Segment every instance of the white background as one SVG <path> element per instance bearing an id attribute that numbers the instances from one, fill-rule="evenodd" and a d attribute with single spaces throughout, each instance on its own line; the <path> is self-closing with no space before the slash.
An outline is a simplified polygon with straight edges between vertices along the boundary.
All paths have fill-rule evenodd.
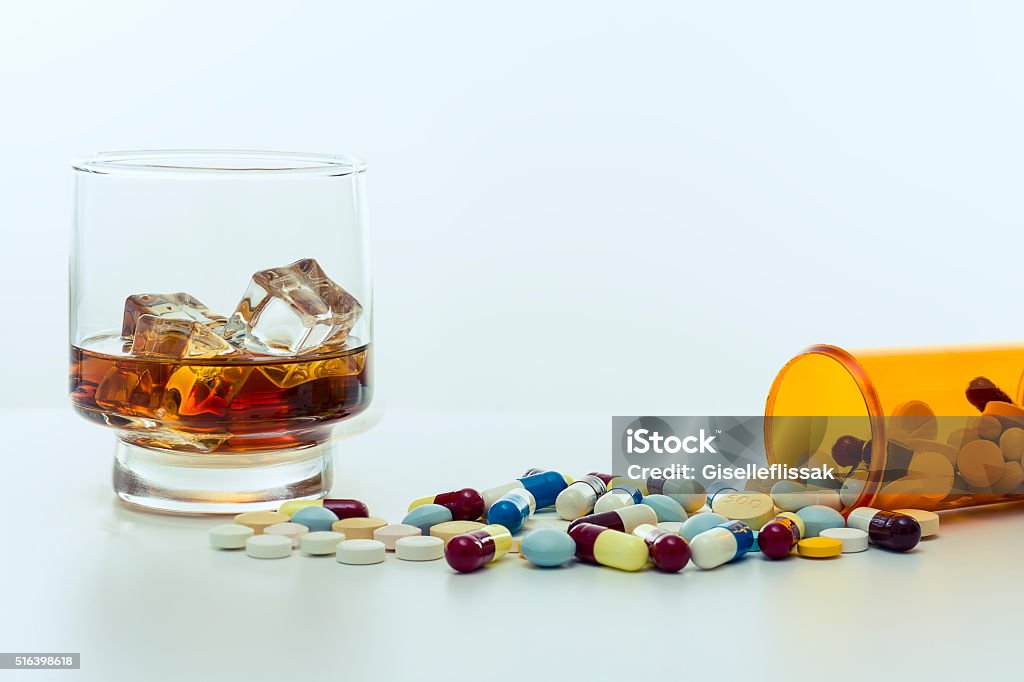
<path id="1" fill-rule="evenodd" d="M 1019 284 L 1024 102 L 1020 4 L 983 2 L 827 3 L 522 3 L 150 2 L 22 3 L 6 7 L 0 25 L 0 212 L 4 234 L 4 348 L 24 359 L 5 365 L 2 405 L 65 405 L 66 241 L 71 215 L 71 156 L 100 150 L 175 147 L 259 148 L 350 153 L 366 159 L 376 281 L 379 406 L 590 409 L 622 414 L 759 414 L 774 371 L 806 344 L 830 342 L 851 347 L 1022 339 L 1024 319 L 1014 313 Z"/>
<path id="2" fill-rule="evenodd" d="M 107 483 L 110 434 L 73 418 L 66 406 L 66 259 L 72 203 L 70 157 L 99 150 L 188 147 L 251 148 L 348 153 L 367 159 L 376 284 L 377 428 L 345 444 L 338 468 L 346 489 L 394 518 L 409 497 L 469 482 L 485 486 L 534 466 L 586 467 L 603 462 L 611 414 L 759 414 L 774 372 L 794 353 L 816 341 L 852 347 L 1024 339 L 1024 318 L 1018 314 L 1024 105 L 1020 4 L 1006 2 L 493 3 L 175 2 L 22 3 L 5 6 L 0 17 L 0 224 L 3 234 L 3 416 L 8 434 L 2 457 L 5 518 L 38 519 L 68 541 L 50 546 L 26 525 L 9 524 L 4 553 L 2 650 L 83 650 L 86 677 L 113 679 L 148 671 L 149 679 L 258 669 L 284 680 L 303 650 L 320 669 L 344 680 L 347 661 L 360 676 L 438 678 L 444 651 L 466 652 L 467 677 L 530 676 L 532 650 L 570 677 L 630 679 L 659 651 L 652 675 L 762 674 L 758 661 L 791 680 L 796 670 L 818 677 L 964 675 L 1008 663 L 1012 628 L 987 625 L 987 613 L 1019 611 L 1020 515 L 988 512 L 954 518 L 948 535 L 902 563 L 878 551 L 833 564 L 759 563 L 667 581 L 576 567 L 539 584 L 526 569 L 506 563 L 489 579 L 461 581 L 436 564 L 418 575 L 393 561 L 362 583 L 331 563 L 253 562 L 203 549 L 205 521 L 144 515 L 113 504 Z M 913 658 L 895 656 L 885 628 L 909 631 Z"/>

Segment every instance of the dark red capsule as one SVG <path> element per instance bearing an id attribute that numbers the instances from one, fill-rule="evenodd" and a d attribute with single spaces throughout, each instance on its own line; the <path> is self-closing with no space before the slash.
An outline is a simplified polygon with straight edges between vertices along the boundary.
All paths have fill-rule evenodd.
<path id="1" fill-rule="evenodd" d="M 845 435 L 837 439 L 832 448 L 832 456 L 834 461 L 841 467 L 852 467 L 858 465 L 862 460 L 864 441 L 851 435 Z"/>
<path id="2" fill-rule="evenodd" d="M 988 403 L 994 401 L 998 402 L 1013 403 L 1012 399 L 989 379 L 985 377 L 977 377 L 971 381 L 965 391 L 965 395 L 968 401 L 980 412 L 984 412 Z"/>
<path id="3" fill-rule="evenodd" d="M 354 499 L 325 499 L 323 502 L 323 507 L 334 513 L 339 519 L 363 517 L 369 517 L 368 507 L 362 502 Z"/>
<path id="4" fill-rule="evenodd" d="M 758 533 L 757 542 L 762 554 L 771 559 L 782 559 L 788 557 L 800 539 L 800 532 L 798 527 L 791 519 L 777 517 L 763 526 Z"/>
<path id="5" fill-rule="evenodd" d="M 652 564 L 658 569 L 665 572 L 677 572 L 683 569 L 690 559 L 691 551 L 688 544 L 684 538 L 676 534 L 657 528 L 653 528 L 644 534 L 642 538 L 647 546 Z M 640 535 L 642 529 L 636 529 L 635 534 Z"/>
<path id="6" fill-rule="evenodd" d="M 464 488 L 460 490 L 438 494 L 434 498 L 433 503 L 446 507 L 452 512 L 453 520 L 475 520 L 481 517 L 484 511 L 484 501 L 479 492 L 471 488 Z"/>

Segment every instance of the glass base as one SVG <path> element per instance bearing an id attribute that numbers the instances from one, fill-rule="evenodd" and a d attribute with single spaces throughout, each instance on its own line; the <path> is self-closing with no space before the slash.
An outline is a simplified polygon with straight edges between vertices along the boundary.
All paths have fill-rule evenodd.
<path id="1" fill-rule="evenodd" d="M 277 509 L 285 500 L 322 498 L 330 491 L 333 477 L 333 451 L 330 442 L 306 448 L 260 453 L 202 455 L 144 448 L 118 440 L 112 481 L 117 495 L 126 502 L 149 509 L 184 514 L 236 514 L 241 512 Z"/>

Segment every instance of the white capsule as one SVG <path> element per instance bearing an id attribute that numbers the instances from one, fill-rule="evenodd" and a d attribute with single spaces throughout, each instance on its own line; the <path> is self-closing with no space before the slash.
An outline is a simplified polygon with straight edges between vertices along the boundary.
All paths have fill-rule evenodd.
<path id="1" fill-rule="evenodd" d="M 484 490 L 480 493 L 484 503 L 484 507 L 485 511 L 489 509 L 491 505 L 507 493 L 517 488 L 524 487 L 521 481 L 517 480 L 512 482 L 497 486 Z"/>
<path id="2" fill-rule="evenodd" d="M 627 493 L 606 493 L 597 500 L 593 509 L 594 513 L 599 513 L 611 511 L 636 504 L 634 497 Z"/>
<path id="3" fill-rule="evenodd" d="M 711 569 L 743 556 L 753 546 L 753 534 L 749 527 L 741 521 L 731 521 L 699 534 L 690 541 L 691 556 L 695 564 L 702 569 Z"/>
<path id="4" fill-rule="evenodd" d="M 557 496 L 555 504 L 556 511 L 560 518 L 571 521 L 591 513 L 598 499 L 605 491 L 605 485 L 599 478 L 592 476 L 585 476 L 570 485 Z"/>

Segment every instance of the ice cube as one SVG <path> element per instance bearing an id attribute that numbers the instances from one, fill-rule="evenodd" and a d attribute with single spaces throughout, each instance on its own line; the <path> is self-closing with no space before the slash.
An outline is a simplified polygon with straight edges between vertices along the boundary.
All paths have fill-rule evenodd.
<path id="1" fill-rule="evenodd" d="M 106 372 L 97 386 L 95 396 L 96 403 L 102 407 L 119 413 L 150 417 L 158 416 L 162 394 L 162 388 L 147 368 L 115 365 Z"/>
<path id="2" fill-rule="evenodd" d="M 205 366 L 197 365 L 182 365 L 171 374 L 166 383 L 163 404 L 166 414 L 173 416 L 191 416 L 203 414 L 225 415 L 227 409 L 253 370 L 252 366 L 242 364 Z"/>
<path id="3" fill-rule="evenodd" d="M 307 362 L 296 362 L 266 365 L 259 366 L 259 371 L 272 383 L 279 388 L 288 389 L 316 379 L 334 377 L 355 376 L 364 370 L 366 353 L 357 353 L 337 358 Z"/>
<path id="4" fill-rule="evenodd" d="M 277 355 L 300 355 L 331 347 L 340 347 L 362 313 L 362 307 L 354 297 L 329 278 L 315 259 L 303 259 L 287 266 L 259 271 L 254 274 L 243 298 L 225 326 L 224 335 L 236 345 L 245 347 L 252 351 Z"/>
<path id="5" fill-rule="evenodd" d="M 185 292 L 167 294 L 137 294 L 129 296 L 125 302 L 122 329 L 122 336 L 128 338 L 133 337 L 139 318 L 143 315 L 151 315 L 168 319 L 200 322 L 218 331 L 226 323 L 226 317 L 212 313 L 202 302 Z"/>
<path id="6" fill-rule="evenodd" d="M 233 346 L 203 323 L 143 314 L 138 318 L 132 341 L 131 354 L 136 356 L 187 359 L 211 358 L 231 354 L 237 352 Z"/>

